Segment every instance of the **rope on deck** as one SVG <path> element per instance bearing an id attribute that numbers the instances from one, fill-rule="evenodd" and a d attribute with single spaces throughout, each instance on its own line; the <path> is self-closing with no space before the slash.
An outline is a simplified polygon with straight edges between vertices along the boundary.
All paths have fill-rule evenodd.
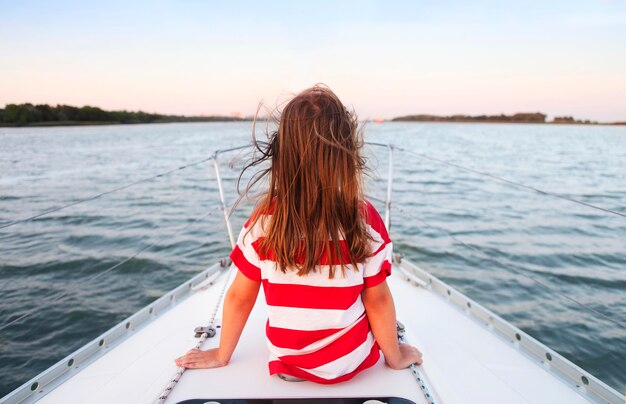
<path id="1" fill-rule="evenodd" d="M 221 291 L 215 306 L 208 325 L 206 328 L 207 332 L 202 333 L 198 341 L 192 349 L 200 349 L 209 337 L 213 337 L 215 333 L 210 333 L 210 331 L 215 329 L 215 321 L 219 308 L 220 307 L 229 284 L 230 279 L 234 271 L 231 266 L 224 278 L 224 284 Z M 155 404 L 164 404 L 168 397 L 175 387 L 186 370 L 186 367 L 178 367 L 176 371 L 163 391 L 155 401 Z M 221 262 L 221 264 L 224 268 L 230 265 L 230 260 L 226 259 Z"/>
<path id="2" fill-rule="evenodd" d="M 428 404 L 435 404 L 434 398 L 427 386 L 424 378 L 419 371 L 415 364 L 411 364 L 409 367 L 425 398 Z M 398 321 L 397 323 L 397 327 L 398 341 L 401 343 L 408 343 L 405 336 L 406 332 L 404 325 Z"/>

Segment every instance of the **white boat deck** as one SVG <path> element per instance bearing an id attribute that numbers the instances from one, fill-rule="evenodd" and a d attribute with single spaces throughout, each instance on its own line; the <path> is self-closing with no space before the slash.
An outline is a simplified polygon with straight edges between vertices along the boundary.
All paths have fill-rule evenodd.
<path id="1" fill-rule="evenodd" d="M 518 341 L 511 341 L 448 298 L 435 290 L 444 283 L 429 276 L 426 287 L 416 286 L 424 280 L 407 273 L 411 268 L 394 266 L 394 274 L 388 279 L 396 304 L 398 318 L 406 327 L 408 340 L 424 353 L 424 364 L 419 367 L 438 403 L 558 403 L 619 402 L 624 398 L 615 392 L 613 398 L 599 400 L 587 390 L 560 376 L 524 350 Z M 79 402 L 102 403 L 152 403 L 160 394 L 176 370 L 173 360 L 196 344 L 193 328 L 206 324 L 216 304 L 226 276 L 221 275 L 214 285 L 208 285 L 206 281 L 178 303 L 156 315 L 150 311 L 153 318 L 134 328 L 133 321 L 117 343 L 104 344 L 94 358 L 70 363 L 65 360 L 65 373 L 45 385 L 41 383 L 29 397 L 7 396 L 7 402 L 29 402 L 56 403 Z M 266 315 L 263 293 L 261 293 L 231 362 L 227 367 L 216 369 L 188 370 L 168 398 L 168 404 L 190 399 L 221 399 L 379 397 L 402 397 L 421 404 L 426 402 L 410 370 L 393 371 L 382 361 L 345 383 L 327 386 L 308 382 L 290 383 L 269 375 L 267 367 L 268 354 L 264 335 Z M 204 348 L 215 347 L 219 340 L 219 334 L 205 342 Z M 593 383 L 602 383 L 593 378 Z"/>

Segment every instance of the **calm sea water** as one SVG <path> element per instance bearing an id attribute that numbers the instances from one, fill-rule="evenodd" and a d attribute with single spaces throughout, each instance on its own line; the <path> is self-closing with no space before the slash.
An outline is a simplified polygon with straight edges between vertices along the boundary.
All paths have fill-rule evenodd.
<path id="1" fill-rule="evenodd" d="M 391 231 L 395 249 L 622 392 L 626 386 L 626 245 L 626 219 L 524 190 L 401 151 L 395 153 L 394 206 Z M 31 310 L 34 314 L 0 331 L 0 396 L 4 395 L 230 251 L 217 206 L 217 189 L 211 164 L 205 162 L 33 220 L 0 230 L 0 326 Z M 0 128 L 0 225 L 205 158 L 217 149 L 249 142 L 251 123 L 194 123 L 186 124 L 53 128 Z M 626 127 L 471 124 L 386 123 L 366 126 L 366 140 L 387 142 L 431 156 L 626 213 Z M 381 199 L 385 193 L 387 152 L 371 146 L 367 149 L 372 173 L 367 183 L 368 194 Z M 234 187 L 242 156 L 233 152 L 221 159 L 230 202 L 235 199 Z M 92 278 L 145 248 L 137 257 L 95 279 Z M 611 317 L 615 322 L 581 307 L 568 297 Z M 243 205 L 235 229 L 251 206 Z M 549 286 L 549 291 L 530 278 Z"/>

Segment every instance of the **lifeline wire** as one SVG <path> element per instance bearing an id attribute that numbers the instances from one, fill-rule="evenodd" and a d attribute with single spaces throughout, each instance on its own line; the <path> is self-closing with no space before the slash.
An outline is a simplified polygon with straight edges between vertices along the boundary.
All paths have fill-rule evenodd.
<path id="1" fill-rule="evenodd" d="M 148 182 L 157 178 L 163 177 L 175 172 L 204 163 L 215 158 L 212 156 L 207 158 L 190 163 L 149 177 L 144 178 L 128 184 L 117 187 L 89 197 L 77 200 L 68 204 L 42 211 L 34 215 L 0 225 L 0 229 L 8 228 L 17 224 L 31 221 L 40 217 L 63 210 L 67 208 L 100 198 L 100 197 L 120 191 L 145 182 Z"/>
<path id="2" fill-rule="evenodd" d="M 462 166 L 458 164 L 449 161 L 428 156 L 424 154 L 398 147 L 394 147 L 398 150 L 432 161 L 454 167 L 458 169 L 480 175 L 521 188 L 545 195 L 564 200 L 608 213 L 626 218 L 626 214 L 621 212 L 602 207 L 569 197 L 546 191 L 527 185 L 485 172 Z"/>
<path id="3" fill-rule="evenodd" d="M 408 214 L 411 218 L 416 220 L 431 228 L 444 233 L 453 240 L 467 248 L 478 252 L 482 255 L 500 264 L 502 268 L 508 271 L 511 271 L 533 281 L 556 295 L 572 302 L 589 311 L 602 317 L 608 321 L 622 328 L 626 329 L 626 325 L 602 312 L 598 310 L 588 306 L 581 302 L 552 288 L 543 282 L 525 273 L 526 271 L 512 268 L 511 266 L 502 262 L 498 259 L 488 254 L 478 247 L 466 243 L 444 229 L 431 224 L 421 218 L 402 209 L 398 208 L 401 212 Z"/>
<path id="4" fill-rule="evenodd" d="M 164 241 L 172 239 L 176 235 L 189 228 L 193 224 L 213 214 L 219 207 L 215 207 L 203 215 L 198 217 L 190 222 L 185 226 L 173 233 L 141 248 L 134 254 L 117 263 L 103 271 L 92 276 L 81 282 L 86 284 L 112 271 L 137 257 L 143 252 L 153 247 L 161 245 Z M 26 312 L 14 319 L 0 326 L 0 331 L 1 331 L 22 320 L 30 316 L 39 310 L 42 305 L 40 305 Z M 45 299 L 44 304 L 52 300 L 58 303 L 62 299 L 67 297 L 73 290 L 69 290 L 64 292 L 62 291 Z"/>

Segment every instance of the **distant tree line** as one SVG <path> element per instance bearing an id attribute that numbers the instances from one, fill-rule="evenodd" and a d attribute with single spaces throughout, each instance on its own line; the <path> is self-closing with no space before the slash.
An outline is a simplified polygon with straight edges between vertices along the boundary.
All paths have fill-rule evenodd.
<path id="1" fill-rule="evenodd" d="M 105 111 L 100 108 L 91 106 L 77 107 L 66 105 L 51 106 L 46 104 L 35 105 L 27 103 L 25 104 L 7 104 L 4 109 L 0 109 L 0 125 L 16 126 L 44 124 L 114 123 L 125 124 L 172 122 L 195 122 L 218 121 L 240 121 L 246 118 L 242 118 L 219 116 L 201 117 L 191 117 L 172 115 L 166 115 L 136 111 Z"/>
<path id="2" fill-rule="evenodd" d="M 439 116 L 435 115 L 411 115 L 394 118 L 393 121 L 403 121 L 446 122 L 501 122 L 524 123 L 545 123 L 547 115 L 539 112 L 534 113 L 517 113 L 513 115 L 506 115 L 502 114 L 498 115 L 479 115 L 477 116 L 461 115 Z"/>
<path id="3" fill-rule="evenodd" d="M 596 124 L 599 122 L 587 120 L 578 120 L 574 118 L 571 116 L 557 116 L 553 119 L 552 123 L 567 124 Z"/>

